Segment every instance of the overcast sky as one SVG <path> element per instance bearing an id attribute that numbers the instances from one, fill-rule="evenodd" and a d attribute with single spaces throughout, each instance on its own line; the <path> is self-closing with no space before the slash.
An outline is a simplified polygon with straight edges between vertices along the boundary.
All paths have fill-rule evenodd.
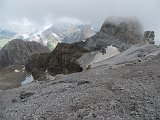
<path id="1" fill-rule="evenodd" d="M 155 30 L 160 39 L 160 0 L 0 0 L 0 27 L 6 28 L 11 27 L 13 26 L 11 25 L 16 25 L 19 27 L 28 24 L 36 24 L 36 26 L 44 25 L 47 24 L 51 24 L 59 19 L 65 18 L 66 19 L 76 21 L 76 19 L 78 19 L 84 22 L 88 22 L 94 26 L 94 28 L 100 28 L 101 25 L 107 17 L 114 16 L 122 17 L 135 16 L 140 20 L 146 30 Z M 156 39 L 158 40 L 158 36 Z"/>

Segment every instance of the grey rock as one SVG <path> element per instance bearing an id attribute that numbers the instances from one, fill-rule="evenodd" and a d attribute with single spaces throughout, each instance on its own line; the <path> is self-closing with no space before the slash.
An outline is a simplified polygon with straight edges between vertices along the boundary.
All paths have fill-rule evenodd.
<path id="1" fill-rule="evenodd" d="M 145 31 L 144 35 L 144 39 L 143 37 L 144 41 L 146 41 L 150 44 L 155 44 L 154 37 L 155 39 L 155 35 L 154 31 Z"/>

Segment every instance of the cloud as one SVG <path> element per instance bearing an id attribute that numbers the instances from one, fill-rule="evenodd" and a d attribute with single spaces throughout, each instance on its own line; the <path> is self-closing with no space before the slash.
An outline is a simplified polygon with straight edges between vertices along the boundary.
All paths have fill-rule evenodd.
<path id="1" fill-rule="evenodd" d="M 21 18 L 23 19 L 19 21 L 17 20 L 8 20 L 7 24 L 10 30 L 12 30 L 19 33 L 25 34 L 30 33 L 36 31 L 36 27 L 35 24 L 30 21 L 26 18 Z"/>
<path id="2" fill-rule="evenodd" d="M 83 21 L 89 21 L 95 28 L 99 29 L 101 25 L 107 17 L 112 16 L 119 16 L 121 17 L 134 16 L 138 17 L 144 26 L 145 29 L 152 30 L 159 30 L 157 31 L 156 31 L 159 36 L 160 30 L 157 26 L 160 26 L 160 15 L 159 17 L 160 11 L 160 7 L 159 9 L 160 1 L 158 0 L 1 0 L 0 3 L 0 26 L 6 27 L 7 25 L 6 21 L 8 20 L 12 20 L 16 19 L 21 21 L 24 17 L 28 18 L 29 20 L 38 25 L 39 24 L 40 25 L 45 24 L 43 23 L 49 24 L 56 20 L 65 16 L 69 17 L 70 18 L 75 18 L 79 19 Z"/>

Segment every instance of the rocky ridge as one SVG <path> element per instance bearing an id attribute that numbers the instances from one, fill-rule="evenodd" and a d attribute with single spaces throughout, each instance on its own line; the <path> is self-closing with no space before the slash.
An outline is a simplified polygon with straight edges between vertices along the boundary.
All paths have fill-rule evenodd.
<path id="1" fill-rule="evenodd" d="M 0 69 L 4 68 L 11 65 L 24 65 L 29 57 L 31 55 L 35 53 L 43 53 L 50 52 L 50 50 L 46 47 L 36 42 L 25 41 L 17 39 L 11 41 L 3 47 L 0 52 Z"/>

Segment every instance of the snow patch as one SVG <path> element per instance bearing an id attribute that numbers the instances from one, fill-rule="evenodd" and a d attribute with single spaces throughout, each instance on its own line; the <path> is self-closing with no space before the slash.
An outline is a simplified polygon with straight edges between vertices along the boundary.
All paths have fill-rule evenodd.
<path id="1" fill-rule="evenodd" d="M 14 71 L 17 73 L 21 71 L 16 69 Z"/>

